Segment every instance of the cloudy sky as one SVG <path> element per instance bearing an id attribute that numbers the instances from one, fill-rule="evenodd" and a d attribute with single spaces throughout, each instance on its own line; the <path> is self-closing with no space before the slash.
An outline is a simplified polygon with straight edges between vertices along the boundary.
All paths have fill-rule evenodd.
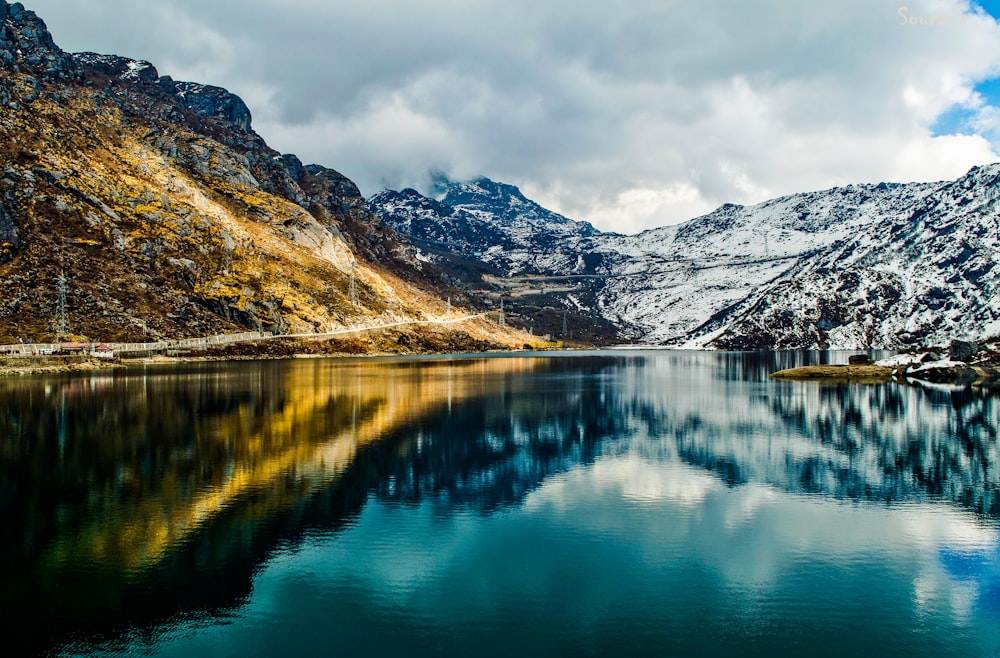
<path id="1" fill-rule="evenodd" d="M 354 179 L 367 196 L 384 187 L 425 189 L 429 171 L 442 171 L 456 178 L 484 176 L 518 185 L 532 198 L 572 218 L 590 220 L 601 229 L 627 232 L 688 219 L 726 202 L 751 203 L 783 194 L 857 182 L 939 180 L 959 177 L 973 165 L 1000 161 L 1000 0 L 963 0 L 704 0 L 699 2 L 630 0 L 195 0 L 23 0 L 47 22 L 57 43 L 67 50 L 113 53 L 150 61 L 166 76 L 224 86 L 243 97 L 254 114 L 254 128 L 275 148 L 332 167 Z"/>

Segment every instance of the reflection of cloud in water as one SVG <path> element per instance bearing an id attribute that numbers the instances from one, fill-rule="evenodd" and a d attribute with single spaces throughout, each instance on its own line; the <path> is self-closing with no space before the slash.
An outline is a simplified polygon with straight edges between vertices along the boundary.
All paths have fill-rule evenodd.
<path id="1" fill-rule="evenodd" d="M 256 581 L 254 610 L 300 606 L 301 585 L 352 596 L 351 607 L 363 611 L 399 611 L 400 625 L 441 618 L 478 628 L 516 614 L 536 615 L 555 628 L 599 623 L 619 608 L 624 597 L 636 598 L 654 608 L 661 605 L 697 625 L 700 605 L 732 619 L 745 633 L 763 633 L 804 596 L 813 606 L 829 595 L 830 614 L 870 615 L 869 624 L 891 626 L 935 618 L 960 627 L 972 620 L 988 594 L 977 583 L 984 574 L 983 560 L 997 554 L 998 533 L 983 526 L 973 514 L 942 505 L 872 506 L 786 492 L 760 483 L 728 488 L 715 476 L 689 465 L 653 463 L 628 452 L 598 459 L 551 477 L 526 496 L 524 505 L 484 517 L 474 511 L 444 513 L 431 497 L 411 506 L 372 501 L 353 524 L 336 537 L 318 537 L 300 548 L 293 559 L 271 562 Z M 870 588 L 887 590 L 873 595 L 883 606 L 887 592 L 899 591 L 898 605 L 867 608 Z M 336 607 L 314 614 L 344 613 Z M 685 600 L 687 608 L 670 608 Z M 846 578 L 847 571 L 864 575 Z"/>
<path id="2" fill-rule="evenodd" d="M 951 616 L 956 622 L 963 625 L 968 623 L 978 599 L 978 583 L 953 578 L 946 571 L 928 566 L 914 581 L 913 599 L 919 613 L 923 615 L 944 614 Z"/>
<path id="3" fill-rule="evenodd" d="M 709 492 L 725 487 L 718 479 L 709 473 L 680 463 L 651 463 L 635 456 L 600 459 L 587 470 L 586 482 L 596 493 L 605 494 L 614 490 L 628 501 L 640 504 L 652 504 L 667 501 L 683 507 L 694 508 L 702 504 Z M 548 506 L 564 509 L 575 497 L 574 485 L 579 486 L 579 474 L 571 473 L 567 476 L 552 478 L 543 487 L 526 498 L 524 506 L 527 510 Z"/>
<path id="4" fill-rule="evenodd" d="M 943 606 L 950 607 L 952 614 L 965 620 L 969 619 L 974 608 L 978 607 L 990 611 L 993 617 L 1000 619 L 1000 552 L 997 547 L 997 542 L 985 543 L 970 541 L 970 537 L 960 537 L 957 541 L 943 542 L 939 550 L 937 570 L 927 570 L 924 581 L 918 581 L 915 585 L 914 597 L 922 611 L 933 611 Z M 927 583 L 938 584 L 943 580 L 951 587 L 952 595 L 949 599 L 944 599 L 939 595 L 940 587 L 936 590 Z"/>
<path id="5" fill-rule="evenodd" d="M 975 564 L 982 564 L 984 556 L 991 556 L 995 572 L 999 533 L 968 512 L 931 504 L 902 505 L 891 508 L 852 505 L 812 495 L 786 494 L 768 485 L 753 483 L 734 488 L 725 487 L 717 478 L 688 465 L 652 463 L 632 455 L 600 459 L 595 464 L 552 479 L 527 497 L 524 508 L 527 513 L 551 516 L 567 527 L 613 529 L 618 539 L 636 542 L 649 559 L 661 559 L 665 548 L 683 541 L 687 548 L 674 547 L 674 554 L 694 553 L 737 592 L 752 593 L 773 588 L 780 579 L 793 574 L 803 560 L 836 563 L 853 554 L 852 560 L 865 561 L 877 555 L 891 572 L 903 565 L 916 569 L 915 601 L 921 606 L 948 600 L 951 614 L 966 616 L 978 597 L 974 579 L 951 576 L 940 558 L 944 553 L 975 555 Z M 624 506 L 607 499 L 610 493 L 621 497 Z M 630 511 L 636 501 L 644 508 L 641 512 Z"/>
<path id="6" fill-rule="evenodd" d="M 801 573 L 822 570 L 860 564 L 902 584 L 908 611 L 962 615 L 978 605 L 1000 610 L 996 531 L 988 525 L 1000 512 L 998 496 L 997 398 L 967 390 L 925 390 L 892 385 L 853 387 L 768 382 L 771 362 L 754 364 L 754 355 L 669 353 L 646 358 L 473 359 L 452 363 L 274 364 L 146 379 L 120 378 L 102 395 L 83 395 L 83 386 L 49 391 L 42 414 L 29 383 L 7 383 L 26 405 L 0 412 L 0 457 L 32 457 L 21 494 L 51 490 L 53 473 L 65 481 L 58 499 L 37 498 L 46 505 L 11 505 L 34 531 L 9 534 L 38 537 L 64 565 L 76 566 L 105 545 L 104 562 L 125 572 L 151 564 L 162 571 L 166 592 L 196 565 L 235 585 L 219 599 L 231 603 L 251 589 L 251 574 L 275 543 L 315 533 L 286 564 L 312 567 L 301 579 L 314 581 L 331 563 L 381 605 L 422 607 L 421 599 L 445 583 L 462 582 L 485 609 L 518 582 L 514 597 L 546 599 L 554 589 L 566 589 L 563 599 L 611 605 L 630 588 L 614 579 L 579 583 L 574 575 L 601 561 L 675 578 L 687 564 L 742 605 L 738 614 L 752 617 L 761 598 L 803 596 Z M 97 481 L 103 507 L 94 511 L 69 484 Z M 173 593 L 181 605 L 204 588 L 193 575 Z M 82 397 L 66 418 L 60 404 L 71 393 Z M 532 549 L 554 543 L 564 550 L 557 559 Z M 76 511 L 75 526 L 54 526 L 65 510 Z M 48 439 L 62 428 L 71 440 L 56 445 Z M 267 578 L 252 583 L 255 592 L 268 592 Z M 475 614 L 456 603 L 456 616 Z"/>

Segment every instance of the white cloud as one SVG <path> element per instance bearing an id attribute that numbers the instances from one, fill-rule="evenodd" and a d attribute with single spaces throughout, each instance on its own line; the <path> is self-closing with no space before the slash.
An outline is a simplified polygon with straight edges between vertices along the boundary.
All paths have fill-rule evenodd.
<path id="1" fill-rule="evenodd" d="M 700 215 L 711 211 L 716 205 L 704 199 L 696 186 L 689 182 L 683 181 L 664 184 L 649 183 L 649 187 L 626 188 L 608 201 L 598 195 L 581 198 L 573 187 L 544 187 L 529 185 L 521 189 L 527 196 L 536 200 L 544 206 L 570 216 L 575 215 L 573 202 L 581 203 L 588 208 L 586 218 L 606 230 L 622 233 L 636 233 L 650 226 L 657 226 Z"/>
<path id="2" fill-rule="evenodd" d="M 992 106 L 979 106 L 977 112 L 971 121 L 972 126 L 978 134 L 984 136 L 988 139 L 995 145 L 1000 145 L 1000 108 Z"/>
<path id="3" fill-rule="evenodd" d="M 169 34 L 172 43 L 169 51 L 152 63 L 165 70 L 161 74 L 168 74 L 180 80 L 188 80 L 212 84 L 212 80 L 220 79 L 239 67 L 242 60 L 239 54 L 239 45 L 228 38 L 218 28 L 214 29 L 189 15 L 173 12 L 168 7 L 154 5 L 152 14 L 157 26 L 157 34 Z"/>
<path id="4" fill-rule="evenodd" d="M 997 111 L 972 92 L 976 83 L 1000 74 L 1000 28 L 991 17 L 949 0 L 846 0 L 836 3 L 623 2 L 612 9 L 604 2 L 546 3 L 510 0 L 402 2 L 179 0 L 168 6 L 115 0 L 36 0 L 31 7 L 50 23 L 56 41 L 68 49 L 104 50 L 151 60 L 165 74 L 228 87 L 249 101 L 257 130 L 276 148 L 342 171 L 370 195 L 383 185 L 419 184 L 433 168 L 461 176 L 485 175 L 521 186 L 558 211 L 608 229 L 629 231 L 688 218 L 725 202 L 751 203 L 769 196 L 851 183 L 955 178 L 973 165 L 998 160 Z M 976 110 L 975 136 L 931 136 L 936 117 L 956 105 Z M 910 24 L 899 11 L 905 4 L 908 17 L 953 16 L 934 25 Z"/>
<path id="5" fill-rule="evenodd" d="M 357 163 L 356 168 L 346 174 L 363 179 L 371 188 L 373 180 L 378 186 L 402 187 L 422 184 L 426 177 L 425 169 L 407 167 L 408 162 L 421 161 L 425 167 L 440 169 L 448 167 L 456 139 L 449 127 L 438 117 L 417 111 L 398 93 L 374 101 L 365 111 L 343 118 L 321 115 L 309 123 L 288 125 L 272 119 L 257 122 L 257 130 L 268 137 L 272 143 L 281 145 L 282 150 L 299 154 L 310 154 L 319 143 L 323 148 L 339 155 L 339 161 Z M 335 161 L 319 159 L 321 164 L 344 171 Z M 306 162 L 316 159 L 304 155 Z"/>

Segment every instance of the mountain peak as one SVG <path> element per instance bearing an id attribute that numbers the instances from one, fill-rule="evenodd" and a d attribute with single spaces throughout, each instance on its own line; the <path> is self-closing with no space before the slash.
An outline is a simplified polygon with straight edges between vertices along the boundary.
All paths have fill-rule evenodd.
<path id="1" fill-rule="evenodd" d="M 64 79 L 78 76 L 78 72 L 74 71 L 73 60 L 55 44 L 45 23 L 32 11 L 28 10 L 19 2 L 9 4 L 4 0 L 0 0 L 0 65 L 27 70 L 37 74 Z"/>
<path id="2" fill-rule="evenodd" d="M 435 174 L 432 179 L 434 197 L 446 206 L 465 211 L 490 222 L 509 225 L 531 226 L 535 230 L 542 230 L 581 237 L 595 235 L 601 232 L 588 222 L 573 220 L 547 209 L 525 196 L 517 186 L 481 177 L 462 182 L 455 181 L 442 174 Z"/>
<path id="3" fill-rule="evenodd" d="M 148 62 L 115 55 L 106 55 L 89 52 L 71 54 L 72 60 L 81 70 L 95 72 L 108 77 L 111 81 L 127 86 L 146 86 L 154 93 L 158 90 L 167 94 L 186 108 L 203 117 L 212 117 L 224 120 L 246 132 L 251 132 L 252 115 L 248 107 L 240 97 L 223 88 L 199 83 L 174 81 L 170 76 L 160 76 L 155 66 Z"/>
<path id="4" fill-rule="evenodd" d="M 107 55 L 90 52 L 74 53 L 72 57 L 82 66 L 97 70 L 111 77 L 126 81 L 140 83 L 156 83 L 160 77 L 156 68 L 150 63 L 146 61 L 133 59 L 116 55 Z"/>
<path id="5" fill-rule="evenodd" d="M 436 198 L 449 205 L 477 204 L 488 203 L 493 206 L 502 205 L 521 208 L 530 207 L 543 210 L 547 213 L 552 213 L 526 197 L 516 185 L 495 181 L 486 177 L 479 177 L 466 181 L 455 181 L 441 175 L 433 177 L 433 193 Z"/>

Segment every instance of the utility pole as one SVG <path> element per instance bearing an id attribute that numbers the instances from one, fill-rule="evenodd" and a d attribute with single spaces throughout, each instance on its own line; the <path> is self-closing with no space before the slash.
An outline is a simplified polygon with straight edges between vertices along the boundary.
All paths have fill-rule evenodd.
<path id="1" fill-rule="evenodd" d="M 63 271 L 60 272 L 59 283 L 56 322 L 56 342 L 60 341 L 60 339 L 68 334 L 67 292 L 67 280 Z"/>

